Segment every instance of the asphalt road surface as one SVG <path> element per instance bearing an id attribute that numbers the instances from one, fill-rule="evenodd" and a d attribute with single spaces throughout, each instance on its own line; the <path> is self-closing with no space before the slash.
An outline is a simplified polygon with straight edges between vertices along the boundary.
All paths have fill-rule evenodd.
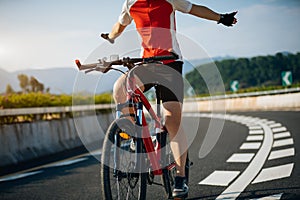
<path id="1" fill-rule="evenodd" d="M 190 135 L 192 143 L 189 149 L 189 155 L 194 164 L 190 170 L 189 199 L 300 199 L 300 158 L 299 154 L 300 144 L 300 112 L 258 112 L 238 113 L 216 114 L 212 115 L 199 113 L 185 114 L 184 119 L 184 129 Z M 89 154 L 85 154 L 35 168 L 0 177 L 0 199 L 31 199 L 101 199 L 99 165 L 100 150 Z M 148 187 L 147 199 L 163 199 L 163 187 L 153 185 Z M 190 134 L 197 126 L 197 134 Z"/>

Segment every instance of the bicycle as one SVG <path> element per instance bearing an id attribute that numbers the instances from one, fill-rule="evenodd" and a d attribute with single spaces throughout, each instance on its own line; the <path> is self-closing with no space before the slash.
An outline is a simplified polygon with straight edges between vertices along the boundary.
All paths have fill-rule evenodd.
<path id="1" fill-rule="evenodd" d="M 159 56 L 147 58 L 126 58 L 120 59 L 116 57 L 110 61 L 106 61 L 106 58 L 100 59 L 98 63 L 86 64 L 82 65 L 79 60 L 76 60 L 76 66 L 87 73 L 94 71 L 105 73 L 111 70 L 115 70 L 127 75 L 126 76 L 128 86 L 126 103 L 116 105 L 116 119 L 112 122 L 107 131 L 103 142 L 103 146 L 101 162 L 101 181 L 102 191 L 104 199 L 137 199 L 141 200 L 146 198 L 147 185 L 157 184 L 164 187 L 165 196 L 170 199 L 172 198 L 172 188 L 174 184 L 175 170 L 175 162 L 168 144 L 167 132 L 162 124 L 160 110 L 161 101 L 157 85 L 154 86 L 156 93 L 156 113 L 150 103 L 141 90 L 135 86 L 135 78 L 132 74 L 135 67 L 151 63 L 160 63 L 165 60 L 174 60 L 179 59 L 177 55 L 173 54 L 169 56 Z M 143 107 L 147 110 L 154 124 L 154 131 L 150 131 L 149 125 Z M 187 180 L 188 182 L 189 168 L 192 164 L 187 155 L 185 170 Z M 119 69 L 112 67 L 116 65 L 122 65 L 128 68 L 128 74 Z M 134 113 L 125 115 L 120 111 L 125 108 L 133 109 Z M 161 176 L 161 183 L 155 182 L 155 176 Z M 176 199 L 184 199 L 184 197 Z"/>

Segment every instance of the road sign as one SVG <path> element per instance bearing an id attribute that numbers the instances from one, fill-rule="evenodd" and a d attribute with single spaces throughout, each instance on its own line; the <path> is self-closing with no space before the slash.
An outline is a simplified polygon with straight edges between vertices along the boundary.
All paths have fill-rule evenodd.
<path id="1" fill-rule="evenodd" d="M 231 91 L 236 92 L 238 90 L 239 86 L 239 81 L 235 80 L 230 82 L 230 87 Z"/>
<path id="2" fill-rule="evenodd" d="M 292 72 L 290 71 L 284 71 L 281 73 L 282 81 L 282 85 L 284 86 L 288 86 L 292 84 Z"/>

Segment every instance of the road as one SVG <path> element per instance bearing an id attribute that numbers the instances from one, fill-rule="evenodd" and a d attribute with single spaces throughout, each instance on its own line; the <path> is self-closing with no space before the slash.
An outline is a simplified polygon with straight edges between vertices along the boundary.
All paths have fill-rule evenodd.
<path id="1" fill-rule="evenodd" d="M 194 164 L 190 171 L 190 188 L 189 199 L 267 199 L 300 199 L 300 139 L 299 126 L 300 112 L 295 111 L 268 112 L 228 113 L 223 124 L 224 115 L 190 114 L 185 114 L 184 119 L 185 131 L 189 134 L 191 126 L 200 125 L 189 150 L 190 157 Z M 95 157 L 100 157 L 100 152 L 94 152 L 94 156 L 86 154 L 36 168 L 0 178 L 0 199 L 101 199 L 99 171 L 99 162 Z M 148 189 L 148 199 L 163 199 L 161 195 L 163 191 L 161 187 L 151 185 Z M 208 127 L 216 124 L 221 126 L 222 130 L 220 137 L 205 137 L 209 130 L 219 132 L 215 127 Z M 205 148 L 203 143 L 204 139 L 213 145 Z"/>

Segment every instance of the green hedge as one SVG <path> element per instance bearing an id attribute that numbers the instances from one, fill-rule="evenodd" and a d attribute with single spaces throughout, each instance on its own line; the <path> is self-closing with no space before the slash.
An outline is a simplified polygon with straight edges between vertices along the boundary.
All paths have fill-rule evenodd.
<path id="1" fill-rule="evenodd" d="M 103 94 L 92 96 L 84 96 L 78 95 L 74 96 L 70 95 L 56 95 L 45 93 L 28 93 L 24 94 L 13 94 L 1 95 L 0 98 L 0 108 L 18 108 L 41 107 L 64 106 L 80 105 L 93 104 L 100 104 L 111 103 L 112 99 L 111 94 Z"/>

